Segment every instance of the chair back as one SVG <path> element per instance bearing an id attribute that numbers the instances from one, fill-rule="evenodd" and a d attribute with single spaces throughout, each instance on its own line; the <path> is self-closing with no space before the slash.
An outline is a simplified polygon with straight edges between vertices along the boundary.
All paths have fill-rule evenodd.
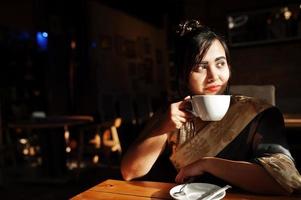
<path id="1" fill-rule="evenodd" d="M 233 94 L 243 95 L 253 97 L 262 99 L 275 106 L 276 105 L 275 98 L 275 86 L 273 85 L 231 85 L 230 88 L 230 93 Z"/>

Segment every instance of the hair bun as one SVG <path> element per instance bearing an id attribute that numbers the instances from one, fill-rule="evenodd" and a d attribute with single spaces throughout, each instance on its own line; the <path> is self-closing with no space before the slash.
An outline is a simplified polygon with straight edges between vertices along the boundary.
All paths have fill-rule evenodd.
<path id="1" fill-rule="evenodd" d="M 203 27 L 198 20 L 187 20 L 183 23 L 180 23 L 178 26 L 178 28 L 176 32 L 179 36 L 183 36 L 191 32 L 201 29 Z"/>

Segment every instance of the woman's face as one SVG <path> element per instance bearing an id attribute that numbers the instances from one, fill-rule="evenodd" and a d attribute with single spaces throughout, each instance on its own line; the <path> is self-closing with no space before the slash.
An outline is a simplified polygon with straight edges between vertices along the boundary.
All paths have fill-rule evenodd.
<path id="1" fill-rule="evenodd" d="M 189 87 L 190 91 L 193 95 L 210 94 L 222 94 L 226 87 L 230 76 L 230 72 L 228 64 L 227 65 L 226 55 L 223 47 L 219 41 L 215 40 L 209 48 L 207 52 L 204 56 L 200 63 L 195 65 L 190 73 L 189 78 Z"/>

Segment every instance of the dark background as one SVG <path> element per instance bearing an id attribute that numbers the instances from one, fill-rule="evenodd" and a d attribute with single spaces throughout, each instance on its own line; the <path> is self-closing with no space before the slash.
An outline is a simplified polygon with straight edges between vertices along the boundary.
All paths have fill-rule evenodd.
<path id="1" fill-rule="evenodd" d="M 48 114 L 84 113 L 100 115 L 104 106 L 103 96 L 107 95 L 115 97 L 121 95 L 135 96 L 137 93 L 151 96 L 150 101 L 160 102 L 161 98 L 159 94 L 172 93 L 173 87 L 173 47 L 172 40 L 176 25 L 180 20 L 194 18 L 198 19 L 204 24 L 209 26 L 229 39 L 227 16 L 233 13 L 255 13 L 262 10 L 282 7 L 286 5 L 291 5 L 295 1 L 248 1 L 243 3 L 233 0 L 225 2 L 213 1 L 164 1 L 160 2 L 152 1 L 129 1 L 125 2 L 113 1 L 52 1 L 14 1 L 1 1 L 1 83 L 1 90 L 5 97 L 4 102 L 8 102 L 9 106 L 14 103 L 18 110 L 26 100 L 27 113 L 21 111 L 20 115 L 26 115 L 35 110 L 43 110 Z M 231 46 L 232 74 L 231 84 L 274 84 L 276 88 L 276 103 L 284 113 L 300 113 L 300 79 L 298 78 L 300 71 L 298 59 L 300 46 L 300 35 L 291 40 L 285 40 L 279 39 L 274 42 L 267 42 L 263 39 L 258 42 L 248 43 L 241 42 L 237 45 Z M 124 84 L 128 85 L 134 78 L 119 83 L 115 81 L 120 74 L 113 74 L 105 68 L 120 67 L 119 73 L 125 72 L 126 65 L 105 60 L 106 64 L 95 64 L 96 60 L 101 62 L 111 56 L 128 63 L 132 62 L 145 68 L 148 57 L 145 53 L 143 61 L 106 53 L 98 46 L 93 50 L 91 46 L 95 35 L 100 41 L 102 34 L 115 42 L 115 36 L 120 36 L 124 41 L 129 38 L 129 42 L 140 37 L 138 32 L 152 43 L 159 39 L 166 43 L 158 47 L 164 60 L 163 64 L 149 67 L 154 76 L 148 85 L 144 87 L 142 92 L 136 92 L 134 86 L 127 88 L 121 88 Z M 45 31 L 49 34 L 48 41 L 48 49 L 43 51 L 38 49 L 35 39 L 36 31 Z M 95 18 L 92 13 L 99 14 L 95 11 L 90 10 L 93 4 L 107 8 L 105 22 Z M 257 19 L 258 27 L 254 26 L 248 29 L 254 35 L 266 35 L 266 30 L 260 26 L 263 20 Z M 118 17 L 117 12 L 134 20 L 128 20 L 130 31 L 118 24 Z M 115 84 L 118 90 L 126 90 L 125 92 L 117 91 L 108 93 L 106 89 L 108 84 Z M 102 80 L 102 74 L 113 77 L 108 82 L 99 84 Z M 152 28 L 146 34 L 140 30 L 144 24 Z M 130 25 L 136 19 L 141 23 L 136 28 Z M 76 49 L 70 49 L 71 40 L 76 42 Z M 155 54 L 157 46 L 153 45 L 151 49 L 151 54 Z M 150 58 L 150 65 L 155 65 L 156 58 Z M 151 34 L 152 29 L 161 33 Z M 118 101 L 115 106 L 118 112 Z M 104 12 L 99 12 L 100 17 Z M 143 69 L 146 74 L 147 69 Z M 100 118 L 105 119 L 105 115 Z M 127 32 L 126 36 L 123 32 Z"/>
<path id="2" fill-rule="evenodd" d="M 102 122 L 120 116 L 124 119 L 121 132 L 125 149 L 137 135 L 150 113 L 154 112 L 172 96 L 175 89 L 174 49 L 173 42 L 176 26 L 181 20 L 194 18 L 225 36 L 229 42 L 232 65 L 232 77 L 231 84 L 272 84 L 276 86 L 276 105 L 285 113 L 301 113 L 301 105 L 300 53 L 301 47 L 300 15 L 292 17 L 297 25 L 293 32 L 287 32 L 281 37 L 260 37 L 268 34 L 266 28 L 267 18 L 256 17 L 265 11 L 278 10 L 290 5 L 300 5 L 300 1 L 271 0 L 259 1 L 248 1 L 230 0 L 226 1 L 210 0 L 125 1 L 111 0 L 9 0 L 1 0 L 0 8 L 0 85 L 2 125 L 3 130 L 9 121 L 30 118 L 33 111 L 44 111 L 48 116 L 55 115 L 85 114 L 94 116 L 97 122 Z M 66 199 L 108 177 L 121 178 L 118 169 L 98 168 L 91 170 L 77 183 L 58 186 L 26 185 L 9 180 L 0 189 L 0 197 L 7 195 L 10 199 L 22 199 L 21 194 L 28 199 L 60 199 Z M 250 33 L 242 36 L 236 43 L 230 43 L 231 34 L 228 29 L 227 16 L 247 13 L 253 20 L 251 25 L 242 30 Z M 46 49 L 41 48 L 36 40 L 36 32 L 48 32 L 48 45 Z M 296 141 L 297 130 L 290 130 L 293 135 L 290 140 L 295 148 L 300 148 Z M 284 22 L 287 28 L 289 22 Z M 19 196 L 15 191 L 21 191 Z M 10 166 L 8 161 L 5 166 Z"/>

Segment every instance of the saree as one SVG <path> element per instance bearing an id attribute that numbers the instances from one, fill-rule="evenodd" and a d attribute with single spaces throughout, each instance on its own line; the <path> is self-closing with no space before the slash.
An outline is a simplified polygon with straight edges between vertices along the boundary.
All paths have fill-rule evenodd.
<path id="1" fill-rule="evenodd" d="M 197 118 L 194 120 L 194 127 L 191 127 L 188 122 L 180 129 L 176 139 L 174 134 L 172 134 L 170 139 L 174 141 L 173 150 L 170 159 L 174 166 L 177 170 L 203 157 L 214 157 L 236 138 L 247 125 L 258 115 L 272 106 L 259 99 L 243 96 L 232 96 L 231 104 L 227 113 L 221 121 L 211 122 L 204 122 Z M 289 192 L 301 189 L 301 177 L 294 164 L 293 160 L 283 154 L 271 154 L 259 158 L 255 161 L 260 165 L 281 185 Z M 256 127 L 251 130 L 251 131 L 255 131 Z M 194 135 L 190 133 L 194 131 Z"/>

